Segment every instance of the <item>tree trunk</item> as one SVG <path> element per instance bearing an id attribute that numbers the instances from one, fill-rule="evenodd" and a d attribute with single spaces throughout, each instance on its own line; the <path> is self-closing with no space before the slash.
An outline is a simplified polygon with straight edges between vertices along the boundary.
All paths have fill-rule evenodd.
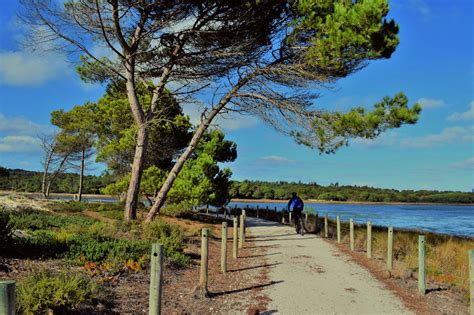
<path id="1" fill-rule="evenodd" d="M 84 175 L 85 157 L 85 153 L 86 149 L 84 148 L 82 148 L 82 152 L 80 168 L 80 174 L 79 183 L 78 196 L 77 200 L 80 201 L 82 201 L 82 195 L 83 185 Z"/>
<path id="2" fill-rule="evenodd" d="M 46 198 L 49 197 L 48 196 L 46 192 L 46 184 L 49 170 L 49 166 L 52 158 L 53 152 L 54 151 L 49 151 L 51 152 L 47 152 L 46 155 L 44 169 L 42 181 L 42 193 L 45 199 Z"/>
<path id="3" fill-rule="evenodd" d="M 240 80 L 220 101 L 201 122 L 199 126 L 186 149 L 175 163 L 173 167 L 161 188 L 156 198 L 152 207 L 146 217 L 146 222 L 151 222 L 153 219 L 159 212 L 164 203 L 165 199 L 175 180 L 185 163 L 196 147 L 205 132 L 208 128 L 212 121 L 217 115 L 228 103 L 241 87 L 246 84 L 249 80 L 255 76 L 255 73 Z"/>
<path id="4" fill-rule="evenodd" d="M 127 193 L 125 204 L 125 211 L 124 216 L 125 220 L 132 220 L 136 219 L 137 209 L 139 197 L 139 191 L 141 178 L 143 171 L 143 166 L 145 161 L 145 157 L 148 139 L 148 130 L 145 125 L 139 127 L 137 134 L 137 141 L 134 158 L 132 166 L 130 181 Z"/>
<path id="5" fill-rule="evenodd" d="M 143 169 L 148 141 L 148 132 L 145 114 L 141 106 L 136 92 L 135 79 L 135 66 L 134 55 L 129 55 L 125 64 L 127 80 L 126 81 L 127 96 L 134 119 L 135 123 L 138 126 L 135 152 L 132 166 L 130 182 L 127 192 L 124 210 L 124 220 L 131 220 L 136 219 L 137 209 L 138 204 L 140 183 Z"/>

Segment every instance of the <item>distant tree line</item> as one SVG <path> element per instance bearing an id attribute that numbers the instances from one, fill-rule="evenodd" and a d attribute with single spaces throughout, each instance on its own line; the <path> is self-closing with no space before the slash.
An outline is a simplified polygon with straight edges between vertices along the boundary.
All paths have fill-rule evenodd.
<path id="1" fill-rule="evenodd" d="M 419 202 L 448 203 L 474 203 L 474 193 L 464 192 L 421 190 L 401 190 L 376 188 L 365 186 L 358 186 L 340 185 L 336 183 L 326 186 L 322 186 L 315 183 L 287 182 L 283 181 L 275 182 L 253 181 L 244 180 L 246 181 L 233 181 L 230 190 L 230 195 L 232 198 L 253 199 L 271 199 L 282 200 L 289 199 L 292 192 L 296 192 L 304 199 L 314 199 L 330 201 L 349 201 L 372 202 L 411 202 L 415 203 Z"/>
<path id="2" fill-rule="evenodd" d="M 0 166 L 0 190 L 11 190 L 21 192 L 41 192 L 42 188 L 42 183 L 43 173 L 41 172 L 30 171 L 19 169 L 8 169 Z M 62 173 L 57 176 L 56 180 L 52 182 L 51 191 L 58 193 L 72 193 L 77 194 L 78 186 L 77 173 Z M 104 174 L 100 176 L 86 175 L 85 177 L 83 191 L 88 194 L 100 194 L 100 189 L 112 183 L 114 179 L 111 175 Z"/>

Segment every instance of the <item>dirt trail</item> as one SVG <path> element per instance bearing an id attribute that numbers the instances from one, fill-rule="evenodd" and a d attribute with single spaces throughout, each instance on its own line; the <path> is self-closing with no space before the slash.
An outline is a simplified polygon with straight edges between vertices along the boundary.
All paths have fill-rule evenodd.
<path id="1" fill-rule="evenodd" d="M 254 218 L 247 218 L 249 237 L 258 246 L 267 246 L 267 263 L 271 265 L 269 275 L 270 280 L 275 281 L 274 285 L 265 288 L 264 292 L 272 300 L 268 306 L 268 311 L 261 314 L 414 314 L 405 307 L 399 298 L 389 291 L 366 270 L 352 262 L 349 257 L 340 252 L 333 246 L 316 235 L 308 234 L 304 236 L 296 235 L 294 228 Z"/>

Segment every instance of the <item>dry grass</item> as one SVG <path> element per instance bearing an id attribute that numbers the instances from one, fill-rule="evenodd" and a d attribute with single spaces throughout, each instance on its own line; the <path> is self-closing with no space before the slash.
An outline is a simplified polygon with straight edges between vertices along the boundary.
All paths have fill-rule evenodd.
<path id="1" fill-rule="evenodd" d="M 426 233 L 425 238 L 426 255 L 425 260 L 427 277 L 427 281 L 442 287 L 447 287 L 458 291 L 464 298 L 468 299 L 469 293 L 469 273 L 468 250 L 474 249 L 474 240 L 451 236 Z M 419 233 L 412 231 L 408 231 L 394 230 L 394 246 L 393 250 L 394 260 L 394 269 L 392 273 L 393 276 L 402 278 L 415 276 L 418 269 L 418 237 Z M 388 237 L 386 229 L 375 228 L 372 232 L 372 254 L 375 259 L 383 260 L 387 260 L 387 241 Z M 355 226 L 355 250 L 360 251 L 366 251 L 366 226 Z M 341 230 L 344 236 L 342 242 L 349 246 L 349 241 L 348 227 Z"/>

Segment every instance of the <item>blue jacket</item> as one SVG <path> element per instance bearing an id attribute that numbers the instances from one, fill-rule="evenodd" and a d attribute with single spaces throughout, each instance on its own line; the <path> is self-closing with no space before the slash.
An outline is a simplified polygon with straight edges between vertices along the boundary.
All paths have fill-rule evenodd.
<path id="1" fill-rule="evenodd" d="M 288 211 L 303 211 L 304 205 L 303 201 L 297 196 L 291 198 L 288 203 Z"/>

